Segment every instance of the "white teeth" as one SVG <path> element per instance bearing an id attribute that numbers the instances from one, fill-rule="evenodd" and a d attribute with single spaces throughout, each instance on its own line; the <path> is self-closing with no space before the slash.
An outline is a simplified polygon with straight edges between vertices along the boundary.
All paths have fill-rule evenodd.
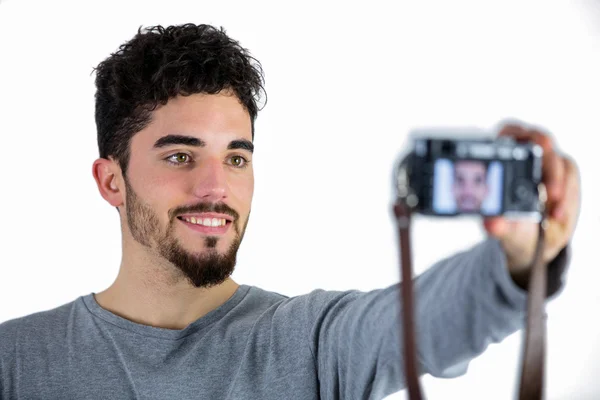
<path id="1" fill-rule="evenodd" d="M 215 227 L 222 226 L 226 225 L 226 221 L 225 219 L 213 218 L 204 218 L 204 219 L 193 217 L 189 217 L 191 218 L 184 218 L 186 221 L 194 224 L 206 226 L 211 227 Z"/>

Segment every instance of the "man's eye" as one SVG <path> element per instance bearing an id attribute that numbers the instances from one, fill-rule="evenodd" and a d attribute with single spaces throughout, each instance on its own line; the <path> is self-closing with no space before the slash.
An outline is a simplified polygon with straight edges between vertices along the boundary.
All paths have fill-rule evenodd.
<path id="1" fill-rule="evenodd" d="M 246 167 L 249 161 L 244 158 L 244 157 L 237 155 L 236 156 L 232 156 L 230 159 L 231 164 L 235 167 L 242 168 Z"/>
<path id="2" fill-rule="evenodd" d="M 184 153 L 178 153 L 170 156 L 166 159 L 172 164 L 179 165 L 189 163 L 191 158 L 188 154 Z"/>

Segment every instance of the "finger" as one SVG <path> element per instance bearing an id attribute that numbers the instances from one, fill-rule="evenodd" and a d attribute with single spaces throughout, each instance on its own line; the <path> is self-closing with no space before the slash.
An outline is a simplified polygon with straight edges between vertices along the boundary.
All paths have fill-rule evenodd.
<path id="1" fill-rule="evenodd" d="M 570 202 L 572 197 L 569 192 L 572 188 L 571 180 L 574 179 L 570 176 L 573 175 L 572 167 L 570 165 L 570 161 L 564 158 L 559 158 L 562 165 L 563 174 L 561 183 L 563 195 L 555 201 L 550 212 L 550 216 L 563 223 L 566 216 L 566 212 L 568 203 Z"/>
<path id="2" fill-rule="evenodd" d="M 503 126 L 498 135 L 501 136 L 510 136 L 523 135 L 526 133 L 526 129 L 524 128 L 520 125 L 514 124 L 507 124 Z"/>
<path id="3" fill-rule="evenodd" d="M 508 222 L 505 218 L 501 217 L 489 217 L 483 219 L 483 225 L 485 230 L 492 236 L 496 238 L 501 239 L 508 234 L 509 226 Z"/>
<path id="4" fill-rule="evenodd" d="M 542 168 L 543 170 L 542 179 L 546 187 L 549 202 L 554 203 L 560 200 L 564 194 L 564 190 L 565 166 L 563 160 L 556 151 L 551 138 L 538 132 L 534 132 L 537 133 L 534 137 L 533 141 L 543 149 Z"/>
<path id="5" fill-rule="evenodd" d="M 565 216 L 567 228 L 570 236 L 572 235 L 578 222 L 581 209 L 581 181 L 578 168 L 575 162 L 570 159 L 566 159 L 567 170 L 569 171 L 566 186 L 567 198 L 565 202 Z"/>
<path id="6" fill-rule="evenodd" d="M 568 158 L 562 158 L 565 174 L 563 186 L 565 194 L 557 203 L 555 207 L 555 211 L 552 215 L 553 218 L 565 225 L 567 230 L 570 231 L 578 217 L 578 211 L 580 207 L 580 183 L 578 170 L 574 161 Z"/>

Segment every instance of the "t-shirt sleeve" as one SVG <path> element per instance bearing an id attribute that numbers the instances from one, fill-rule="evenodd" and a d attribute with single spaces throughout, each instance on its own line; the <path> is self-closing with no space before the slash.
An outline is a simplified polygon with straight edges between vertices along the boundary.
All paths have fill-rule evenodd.
<path id="1" fill-rule="evenodd" d="M 14 398 L 12 368 L 15 362 L 15 356 L 14 352 L 17 323 L 18 322 L 15 318 L 14 320 L 6 321 L 0 324 L 0 399 L 7 399 Z"/>
<path id="2" fill-rule="evenodd" d="M 469 362 L 479 355 L 492 343 L 498 343 L 524 326 L 526 316 L 527 292 L 515 284 L 508 272 L 503 251 L 497 240 L 490 238 L 473 247 L 438 262 L 414 280 L 416 331 L 420 374 L 449 378 L 457 377 L 466 373 Z M 402 355 L 400 285 L 396 284 L 386 288 L 367 292 L 353 291 L 337 292 L 315 291 L 311 293 L 315 313 L 309 334 L 311 349 L 317 367 L 320 393 L 322 399 L 380 399 L 405 387 Z"/>

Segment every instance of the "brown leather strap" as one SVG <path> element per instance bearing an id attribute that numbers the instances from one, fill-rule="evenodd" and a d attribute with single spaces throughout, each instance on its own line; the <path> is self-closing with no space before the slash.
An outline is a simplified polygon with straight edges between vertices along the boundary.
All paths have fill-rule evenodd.
<path id="1" fill-rule="evenodd" d="M 547 283 L 547 270 L 542 258 L 545 235 L 545 228 L 546 222 L 544 218 L 539 227 L 539 236 L 534 259 L 529 278 L 528 297 L 527 324 L 525 334 L 525 341 L 523 354 L 519 396 L 519 400 L 544 399 L 544 384 L 546 333 L 545 306 Z"/>
<path id="2" fill-rule="evenodd" d="M 524 345 L 519 395 L 519 400 L 543 400 L 546 325 L 545 320 L 545 304 L 547 284 L 547 271 L 542 258 L 544 242 L 545 224 L 545 218 L 540 224 L 538 241 L 535 255 L 529 278 L 527 320 Z M 404 359 L 406 386 L 410 400 L 420 400 L 424 398 L 419 379 L 418 362 L 416 350 L 415 323 L 413 296 L 413 277 L 410 235 L 411 209 L 399 198 L 394 208 L 399 230 L 401 271 L 402 280 L 401 285 L 402 319 Z"/>
<path id="3" fill-rule="evenodd" d="M 400 243 L 401 271 L 402 280 L 401 284 L 402 308 L 403 333 L 404 363 L 407 390 L 408 388 L 409 399 L 414 400 L 422 400 L 423 398 L 419 380 L 418 363 L 416 352 L 415 325 L 414 317 L 412 269 L 412 260 L 410 238 L 411 211 L 403 203 L 399 202 L 395 205 L 394 210 L 398 223 Z"/>

